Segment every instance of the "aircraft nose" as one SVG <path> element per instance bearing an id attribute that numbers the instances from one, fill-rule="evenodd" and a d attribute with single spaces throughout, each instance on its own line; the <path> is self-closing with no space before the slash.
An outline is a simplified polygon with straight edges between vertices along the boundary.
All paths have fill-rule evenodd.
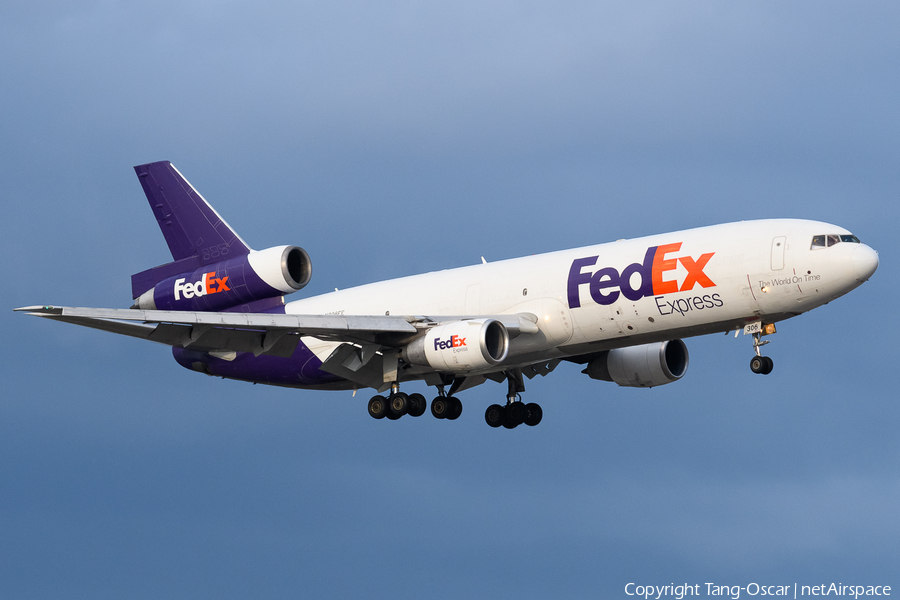
<path id="1" fill-rule="evenodd" d="M 867 281 L 876 270 L 879 264 L 878 254 L 874 249 L 862 243 L 854 252 L 853 257 L 853 261 L 858 277 L 859 281 L 863 282 Z"/>

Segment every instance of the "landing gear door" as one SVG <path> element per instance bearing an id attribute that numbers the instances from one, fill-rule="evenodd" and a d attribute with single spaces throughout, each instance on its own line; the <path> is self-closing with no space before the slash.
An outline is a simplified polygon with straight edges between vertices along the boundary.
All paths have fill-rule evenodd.
<path id="1" fill-rule="evenodd" d="M 772 242 L 771 257 L 771 269 L 774 271 L 783 269 L 785 264 L 785 256 L 786 236 L 781 236 L 779 237 L 775 237 Z"/>

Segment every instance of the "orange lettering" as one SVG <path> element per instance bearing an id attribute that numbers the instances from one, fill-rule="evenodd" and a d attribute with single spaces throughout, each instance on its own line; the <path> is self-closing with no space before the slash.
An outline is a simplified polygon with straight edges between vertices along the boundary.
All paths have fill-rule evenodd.
<path id="1" fill-rule="evenodd" d="M 687 291 L 692 289 L 697 282 L 704 288 L 716 286 L 703 271 L 704 268 L 714 254 L 714 253 L 702 254 L 697 261 L 690 257 L 680 257 L 679 259 L 688 272 L 680 291 Z"/>
<path id="2" fill-rule="evenodd" d="M 675 269 L 677 265 L 678 258 L 668 259 L 664 259 L 665 255 L 680 250 L 682 243 L 677 243 L 658 246 L 654 258 L 652 266 L 652 285 L 654 294 L 658 295 L 677 292 L 678 288 L 677 281 L 663 281 L 663 272 Z"/>

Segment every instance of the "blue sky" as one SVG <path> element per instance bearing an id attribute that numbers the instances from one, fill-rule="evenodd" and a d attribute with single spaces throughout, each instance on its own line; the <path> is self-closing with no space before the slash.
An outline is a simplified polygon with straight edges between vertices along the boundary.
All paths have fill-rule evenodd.
<path id="1" fill-rule="evenodd" d="M 849 583 L 900 587 L 900 449 L 897 442 L 896 241 L 900 187 L 900 7 L 890 2 L 475 3 L 235 2 L 208 0 L 138 4 L 110 1 L 8 4 L 0 8 L 0 173 L 4 343 L 0 405 L 0 592 L 15 598 L 123 597 L 624 598 L 625 583 Z M 296 297 L 403 275 L 715 223 L 765 217 L 813 218 L 843 225 L 880 252 L 881 266 L 871 281 L 841 300 L 780 325 L 770 349 L 776 368 L 766 379 L 749 373 L 749 339 L 718 336 L 690 339 L 691 367 L 683 381 L 647 391 L 592 381 L 571 364 L 528 384 L 525 399 L 542 403 L 545 421 L 538 427 L 496 431 L 483 424 L 483 409 L 506 393 L 492 382 L 463 393 L 464 414 L 454 423 L 428 417 L 376 423 L 365 414 L 366 394 L 297 391 L 210 379 L 180 368 L 165 347 L 11 313 L 11 307 L 33 304 L 128 307 L 131 274 L 170 260 L 131 166 L 171 159 L 253 248 L 298 243 L 313 257 L 313 282 Z"/>

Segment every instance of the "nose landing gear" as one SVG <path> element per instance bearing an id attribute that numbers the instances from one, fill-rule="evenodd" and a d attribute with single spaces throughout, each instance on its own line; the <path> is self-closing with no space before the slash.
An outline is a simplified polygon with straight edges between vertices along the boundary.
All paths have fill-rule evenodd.
<path id="1" fill-rule="evenodd" d="M 770 357 L 762 356 L 754 356 L 751 360 L 750 365 L 751 371 L 757 374 L 769 374 L 773 369 L 773 361 Z"/>
<path id="2" fill-rule="evenodd" d="M 770 343 L 770 340 L 761 341 L 761 336 L 765 334 L 775 333 L 775 329 L 774 324 L 768 324 L 763 327 L 761 331 L 756 331 L 753 335 L 753 347 L 756 355 L 751 359 L 750 368 L 753 373 L 767 375 L 773 370 L 774 364 L 772 359 L 761 354 L 760 347 Z"/>

